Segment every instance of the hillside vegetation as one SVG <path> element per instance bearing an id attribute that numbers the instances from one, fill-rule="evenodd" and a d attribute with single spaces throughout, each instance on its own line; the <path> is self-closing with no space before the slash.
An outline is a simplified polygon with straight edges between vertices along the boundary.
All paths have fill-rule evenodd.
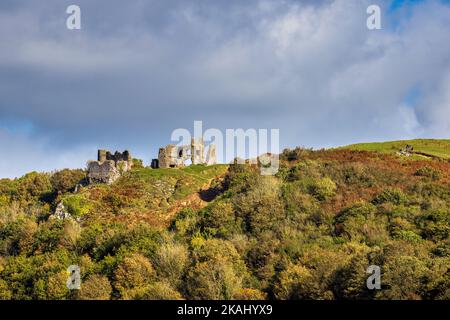
<path id="1" fill-rule="evenodd" d="M 363 143 L 355 144 L 344 147 L 342 149 L 358 150 L 365 151 L 373 151 L 385 153 L 395 153 L 402 149 L 407 145 L 411 145 L 414 149 L 414 151 L 426 154 L 433 156 L 439 157 L 445 159 L 450 159 L 450 139 L 417 139 L 415 140 L 405 140 L 385 142 Z"/>
<path id="2" fill-rule="evenodd" d="M 32 172 L 16 180 L 0 179 L 0 299 L 450 299 L 450 162 L 438 159 L 405 161 L 400 157 L 386 153 L 351 150 L 325 150 L 315 151 L 298 148 L 282 152 L 280 170 L 276 176 L 261 176 L 256 166 L 240 165 L 194 166 L 182 169 L 163 169 L 136 168 L 111 185 L 76 186 L 86 178 L 84 170 L 65 170 L 52 174 Z M 382 290 L 368 290 L 366 285 L 368 265 L 379 265 L 382 272 Z M 81 290 L 67 290 L 68 265 L 80 265 L 82 282 Z M 58 219 L 53 213 L 61 202 L 72 218 Z"/>

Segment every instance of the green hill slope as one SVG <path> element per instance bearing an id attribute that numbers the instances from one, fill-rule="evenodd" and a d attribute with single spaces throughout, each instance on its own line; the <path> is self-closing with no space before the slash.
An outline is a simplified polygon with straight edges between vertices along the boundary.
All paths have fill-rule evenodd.
<path id="1" fill-rule="evenodd" d="M 299 148 L 284 151 L 280 156 L 280 170 L 276 176 L 262 176 L 258 167 L 250 164 L 238 165 L 192 166 L 180 169 L 166 169 L 134 168 L 110 185 L 94 184 L 77 187 L 86 177 L 86 170 L 67 170 L 50 173 L 30 173 L 18 179 L 0 179 L 0 299 L 194 299 L 240 299 L 450 299 L 450 281 L 448 268 L 450 261 L 450 162 L 411 159 L 406 161 L 389 153 L 389 148 L 377 146 L 381 153 L 342 149 L 316 151 Z M 368 291 L 366 285 L 369 265 L 378 265 L 382 270 L 382 290 Z M 67 289 L 68 269 L 72 264 L 80 266 L 81 290 Z M 428 151 L 443 153 L 428 144 Z"/>
<path id="2" fill-rule="evenodd" d="M 404 140 L 385 142 L 361 143 L 349 145 L 341 148 L 343 149 L 347 149 L 365 151 L 373 151 L 385 153 L 395 153 L 403 148 L 407 145 L 413 146 L 415 152 L 418 152 L 446 159 L 450 159 L 450 139 L 417 139 L 413 140 Z"/>

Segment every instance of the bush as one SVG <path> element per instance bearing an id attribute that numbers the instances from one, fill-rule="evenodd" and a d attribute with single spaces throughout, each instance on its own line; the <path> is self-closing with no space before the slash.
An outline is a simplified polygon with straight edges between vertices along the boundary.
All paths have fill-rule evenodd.
<path id="1" fill-rule="evenodd" d="M 68 274 L 66 271 L 62 271 L 49 277 L 47 283 L 46 294 L 47 292 L 47 299 L 54 300 L 62 300 L 68 297 L 69 291 L 67 287 L 67 284 Z"/>
<path id="2" fill-rule="evenodd" d="M 15 181 L 17 187 L 13 192 L 13 198 L 19 201 L 47 201 L 51 197 L 52 191 L 52 187 L 49 174 L 33 172 L 27 174 L 20 178 Z"/>
<path id="3" fill-rule="evenodd" d="M 318 281 L 314 278 L 309 269 L 296 263 L 295 265 L 289 265 L 288 268 L 280 273 L 278 281 L 274 289 L 275 298 L 282 300 L 292 300 L 315 299 L 332 299 L 333 295 L 331 291 L 327 291 L 323 292 Z"/>
<path id="4" fill-rule="evenodd" d="M 236 293 L 234 297 L 235 300 L 266 300 L 267 298 L 267 294 L 257 289 L 249 288 L 243 288 Z"/>
<path id="5" fill-rule="evenodd" d="M 234 211 L 232 204 L 228 201 L 219 201 L 205 208 L 202 213 L 201 224 L 201 229 L 207 233 L 213 236 L 226 238 L 230 236 L 234 233 L 241 231 L 240 229 L 239 221 L 237 221 L 235 216 Z"/>
<path id="6" fill-rule="evenodd" d="M 422 237 L 413 231 L 407 230 L 397 230 L 399 231 L 395 231 L 392 238 L 402 240 L 414 243 L 418 243 L 422 241 Z"/>
<path id="7" fill-rule="evenodd" d="M 439 240 L 443 240 L 448 238 L 450 230 L 450 211 L 443 209 L 439 210 L 435 210 L 428 212 L 417 218 L 416 224 L 420 228 L 422 236 L 427 239 L 438 241 Z"/>
<path id="8" fill-rule="evenodd" d="M 0 300 L 10 300 L 12 297 L 12 293 L 9 289 L 8 283 L 4 280 L 0 279 Z"/>
<path id="9" fill-rule="evenodd" d="M 389 189 L 384 191 L 375 197 L 372 201 L 372 203 L 379 205 L 379 204 L 390 203 L 397 205 L 406 204 L 408 200 L 407 196 L 400 190 L 398 189 Z"/>
<path id="10" fill-rule="evenodd" d="M 265 230 L 269 230 L 280 226 L 280 221 L 283 221 L 286 216 L 284 210 L 284 205 L 281 198 L 281 183 L 276 177 L 264 177 L 258 185 L 254 186 L 245 193 L 240 194 L 234 198 L 233 205 L 236 210 L 238 218 L 242 219 L 244 223 L 246 231 L 252 234 L 259 234 Z"/>
<path id="11" fill-rule="evenodd" d="M 416 300 L 421 298 L 421 291 L 424 280 L 429 271 L 424 262 L 415 257 L 407 256 L 395 256 L 390 259 L 387 262 L 382 268 L 382 290 L 377 291 L 377 298 L 384 299 L 409 300 Z"/>
<path id="12" fill-rule="evenodd" d="M 168 283 L 163 281 L 159 281 L 150 285 L 142 297 L 143 300 L 182 300 L 183 298 L 181 294 Z"/>
<path id="13" fill-rule="evenodd" d="M 124 259 L 122 263 L 119 264 L 114 274 L 114 287 L 118 292 L 121 298 L 126 300 L 133 299 L 141 299 L 145 294 L 155 277 L 155 272 L 149 260 L 140 254 L 133 254 L 133 255 Z"/>
<path id="14" fill-rule="evenodd" d="M 344 210 L 335 220 L 336 222 L 336 234 L 344 236 L 350 240 L 354 241 L 363 242 L 369 245 L 380 245 L 389 239 L 389 234 L 387 230 L 387 226 L 388 220 L 386 216 L 377 215 L 376 207 L 371 204 L 365 204 L 363 203 Z"/>
<path id="15" fill-rule="evenodd" d="M 316 180 L 308 186 L 308 187 L 310 194 L 317 198 L 319 201 L 323 201 L 334 196 L 337 188 L 336 184 L 329 178 L 321 178 L 323 179 Z"/>
<path id="16" fill-rule="evenodd" d="M 198 262 L 190 271 L 188 275 L 187 284 L 189 295 L 191 299 L 222 300 L 228 300 L 233 298 L 242 288 L 242 276 L 234 270 L 232 263 L 224 257 L 217 256 L 217 257 L 202 262 Z"/>
<path id="17" fill-rule="evenodd" d="M 111 295 L 112 289 L 111 285 L 107 277 L 101 275 L 93 274 L 83 281 L 81 285 L 80 296 L 78 297 L 82 300 L 109 300 Z"/>
<path id="18" fill-rule="evenodd" d="M 79 194 L 74 194 L 76 195 L 70 195 L 70 196 L 63 199 L 63 203 L 67 210 L 73 218 L 80 218 L 84 216 L 89 213 L 92 209 L 93 207 L 90 201 L 83 195 Z"/>
<path id="19" fill-rule="evenodd" d="M 54 191 L 58 193 L 62 193 L 71 192 L 75 189 L 78 184 L 85 183 L 86 176 L 86 172 L 84 170 L 78 169 L 73 170 L 69 169 L 64 169 L 55 173 L 51 177 L 51 183 Z"/>
<path id="20" fill-rule="evenodd" d="M 171 285 L 177 286 L 184 272 L 184 270 L 188 262 L 188 252 L 185 246 L 180 244 L 170 243 L 168 244 L 163 244 L 157 251 L 153 260 L 156 269 L 159 275 L 163 277 L 168 280 Z"/>
<path id="21" fill-rule="evenodd" d="M 416 176 L 421 176 L 430 178 L 433 180 L 439 180 L 442 176 L 442 171 L 441 171 L 438 169 L 433 168 L 425 166 L 417 170 L 415 173 Z"/>
<path id="22" fill-rule="evenodd" d="M 144 168 L 143 161 L 142 159 L 133 158 L 132 161 L 132 167 L 133 169 L 137 169 Z"/>

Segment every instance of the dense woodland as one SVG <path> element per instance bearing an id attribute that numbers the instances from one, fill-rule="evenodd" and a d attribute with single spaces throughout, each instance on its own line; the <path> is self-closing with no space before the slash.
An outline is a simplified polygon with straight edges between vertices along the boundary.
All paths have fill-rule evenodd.
<path id="1" fill-rule="evenodd" d="M 446 160 L 414 160 L 368 151 L 328 150 L 314 151 L 299 148 L 282 152 L 280 172 L 275 176 L 261 176 L 256 165 L 241 165 L 193 166 L 183 169 L 151 169 L 141 167 L 137 161 L 134 169 L 112 185 L 86 185 L 84 170 L 64 170 L 52 173 L 29 173 L 19 179 L 0 179 L 0 299 L 450 299 L 450 162 Z M 368 290 L 366 286 L 368 265 L 381 266 L 381 290 Z M 69 290 L 66 285 L 69 265 L 80 265 L 82 279 L 81 290 Z M 72 217 L 64 220 L 53 217 L 58 203 L 62 203 Z"/>

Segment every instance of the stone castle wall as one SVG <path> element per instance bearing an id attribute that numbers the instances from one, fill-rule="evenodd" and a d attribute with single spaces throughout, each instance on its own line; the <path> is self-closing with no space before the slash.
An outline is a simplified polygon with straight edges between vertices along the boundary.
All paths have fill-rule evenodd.
<path id="1" fill-rule="evenodd" d="M 122 174 L 130 170 L 132 166 L 132 158 L 129 152 L 125 151 L 122 153 L 116 151 L 113 155 L 109 151 L 103 150 L 98 150 L 98 161 L 88 161 L 88 175 L 89 183 L 105 183 L 110 184 L 117 180 Z"/>

